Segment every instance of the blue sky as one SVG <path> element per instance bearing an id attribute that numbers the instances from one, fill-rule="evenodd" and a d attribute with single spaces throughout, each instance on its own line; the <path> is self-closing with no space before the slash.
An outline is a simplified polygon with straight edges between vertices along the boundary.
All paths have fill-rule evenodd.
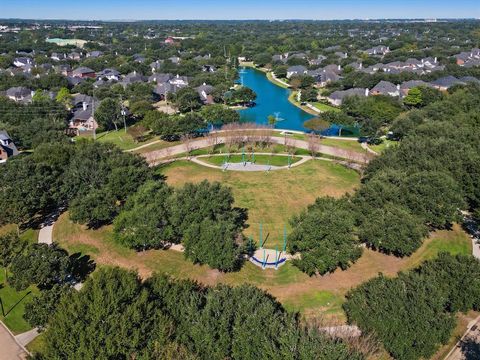
<path id="1" fill-rule="evenodd" d="M 0 18 L 73 19 L 97 19 L 102 20 L 123 19 L 136 20 L 149 19 L 321 19 L 382 18 L 460 18 L 473 17 L 480 18 L 480 0 L 403 0 L 399 1 L 383 0 L 236 0 L 85 0 L 78 1 L 66 0 L 0 0 Z"/>

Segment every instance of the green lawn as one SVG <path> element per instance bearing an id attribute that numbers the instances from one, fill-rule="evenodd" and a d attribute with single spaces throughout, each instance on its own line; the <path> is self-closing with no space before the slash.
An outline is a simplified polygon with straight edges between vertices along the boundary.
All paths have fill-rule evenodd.
<path id="1" fill-rule="evenodd" d="M 323 112 L 333 111 L 334 112 L 338 112 L 342 111 L 340 109 L 323 103 L 317 102 L 312 102 L 311 104 L 316 108 Z"/>
<path id="2" fill-rule="evenodd" d="M 149 143 L 155 141 L 159 139 L 158 137 L 146 135 L 146 140 L 142 142 L 135 142 L 130 134 L 126 133 L 124 129 L 121 129 L 117 131 L 109 131 L 97 134 L 96 137 L 99 142 L 107 142 L 112 143 L 116 145 L 123 150 L 129 150 Z"/>
<path id="3" fill-rule="evenodd" d="M 383 141 L 381 144 L 377 145 L 368 145 L 372 150 L 378 153 L 380 153 L 384 151 L 386 149 L 390 147 L 396 146 L 400 143 L 396 141 L 387 140 L 383 140 Z"/>
<path id="4" fill-rule="evenodd" d="M 262 165 L 283 166 L 287 166 L 289 158 L 286 156 L 255 155 L 254 158 L 255 164 Z M 225 156 L 213 156 L 209 157 L 203 157 L 199 160 L 218 166 L 222 166 L 226 159 Z M 243 160 L 242 155 L 236 154 L 227 157 L 227 161 L 231 163 L 242 163 Z M 302 159 L 298 157 L 290 157 L 290 164 L 293 164 Z M 253 161 L 251 154 L 245 154 L 245 161 Z"/>
<path id="5" fill-rule="evenodd" d="M 0 313 L 0 318 L 14 334 L 22 333 L 31 329 L 31 327 L 23 318 L 26 303 L 28 303 L 34 294 L 38 293 L 38 289 L 34 287 L 30 287 L 26 290 L 18 292 L 8 285 L 5 284 L 5 273 L 4 268 L 0 268 L 0 297 L 6 317 L 1 310 Z"/>
<path id="6" fill-rule="evenodd" d="M 334 163 L 320 160 L 313 160 L 292 169 L 267 172 L 245 172 L 225 171 L 209 168 L 186 161 L 179 161 L 159 167 L 159 172 L 167 177 L 167 182 L 174 186 L 180 186 L 187 182 L 199 182 L 205 179 L 211 181 L 219 181 L 227 186 L 231 187 L 236 201 L 235 205 L 248 209 L 249 218 L 247 223 L 250 227 L 245 230 L 246 236 L 253 236 L 258 243 L 259 224 L 261 223 L 266 237 L 268 233 L 267 247 L 276 245 L 281 246 L 283 242 L 283 229 L 293 215 L 298 213 L 309 204 L 313 203 L 318 196 L 340 196 L 354 189 L 359 183 L 359 175 L 354 171 Z M 220 165 L 224 157 L 219 157 Z"/>

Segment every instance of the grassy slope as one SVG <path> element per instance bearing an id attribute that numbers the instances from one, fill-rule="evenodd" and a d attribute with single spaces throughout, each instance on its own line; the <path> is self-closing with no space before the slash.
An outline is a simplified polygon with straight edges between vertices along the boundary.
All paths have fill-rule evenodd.
<path id="1" fill-rule="evenodd" d="M 272 172 L 225 172 L 186 162 L 177 162 L 161 168 L 161 173 L 167 176 L 167 182 L 177 187 L 187 182 L 198 182 L 205 179 L 212 181 L 219 181 L 232 188 L 236 202 L 236 206 L 248 208 L 249 214 L 248 227 L 245 232 L 248 236 L 253 236 L 255 241 L 258 241 L 259 223 L 263 224 L 264 237 L 268 235 L 266 246 L 270 247 L 283 244 L 283 228 L 288 222 L 291 216 L 299 212 L 308 204 L 313 203 L 318 196 L 340 196 L 354 188 L 360 181 L 357 173 L 342 166 L 324 161 L 309 161 L 301 166 L 287 170 L 283 170 Z"/>

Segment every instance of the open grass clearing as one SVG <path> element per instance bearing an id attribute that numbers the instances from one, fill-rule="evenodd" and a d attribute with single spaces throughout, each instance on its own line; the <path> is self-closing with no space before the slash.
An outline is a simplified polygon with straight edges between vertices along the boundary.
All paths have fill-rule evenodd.
<path id="1" fill-rule="evenodd" d="M 289 229 L 288 221 L 293 215 L 298 213 L 319 196 L 333 196 L 338 197 L 353 190 L 359 183 L 359 175 L 354 171 L 337 164 L 320 160 L 306 162 L 300 166 L 285 171 L 271 172 L 225 172 L 184 161 L 179 161 L 159 167 L 159 172 L 167 177 L 167 183 L 174 186 L 181 186 L 188 182 L 198 183 L 203 180 L 218 181 L 231 188 L 238 207 L 247 208 L 249 218 L 247 222 L 249 226 L 245 231 L 245 235 L 254 237 L 254 241 L 258 243 L 260 222 L 263 227 L 263 233 L 266 238 L 265 247 L 282 246 L 284 225 Z M 219 161 L 224 161 L 221 156 Z"/>

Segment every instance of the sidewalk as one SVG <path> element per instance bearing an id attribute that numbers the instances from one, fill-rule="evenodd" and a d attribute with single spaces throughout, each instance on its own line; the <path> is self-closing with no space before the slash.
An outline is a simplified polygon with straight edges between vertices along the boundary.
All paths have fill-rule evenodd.
<path id="1" fill-rule="evenodd" d="M 21 345 L 16 341 L 14 336 L 2 322 L 0 322 L 0 360 L 12 360 L 21 359 L 23 360 L 27 358 L 27 353 Z"/>

